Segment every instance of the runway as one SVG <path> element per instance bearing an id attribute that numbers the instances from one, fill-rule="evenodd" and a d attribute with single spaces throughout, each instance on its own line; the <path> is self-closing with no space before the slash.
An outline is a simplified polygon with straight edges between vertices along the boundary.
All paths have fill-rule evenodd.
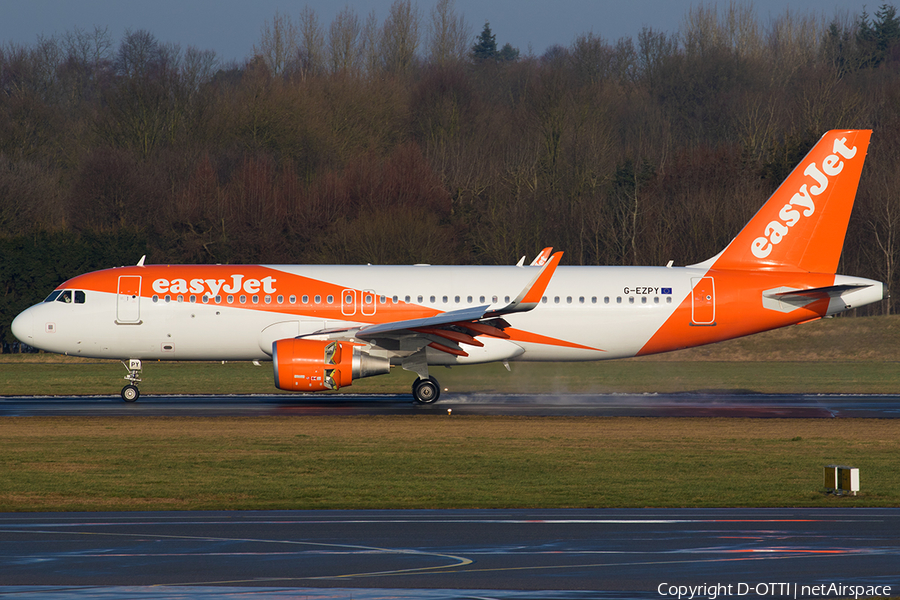
<path id="1" fill-rule="evenodd" d="M 119 396 L 0 396 L 0 416 L 118 416 L 123 415 L 164 416 L 359 415 L 391 415 L 446 414 L 448 410 L 457 415 L 689 417 L 812 418 L 900 418 L 900 395 L 808 394 L 764 394 L 720 392 L 711 391 L 699 393 L 664 394 L 570 394 L 548 395 L 506 394 L 445 394 L 435 405 L 418 405 L 406 394 L 360 395 L 356 394 L 186 395 L 142 395 L 136 403 L 124 403 Z"/>
<path id="2" fill-rule="evenodd" d="M 57 513 L 0 513 L 0 597 L 56 599 L 123 598 L 154 600 L 172 598 L 413 600 L 563 600 L 645 598 L 782 598 L 852 597 L 856 586 L 876 592 L 863 595 L 897 595 L 900 588 L 900 509 L 842 509 L 839 497 L 832 509 L 651 509 L 336 511 Z M 87 416 L 412 415 L 421 414 L 488 415 L 811 418 L 897 418 L 900 412 L 899 396 L 708 394 L 535 396 L 487 394 L 448 394 L 435 406 L 418 406 L 405 395 L 142 396 L 136 404 L 123 403 L 118 396 L 74 397 L 1 397 L 0 416 Z"/>
<path id="3" fill-rule="evenodd" d="M 9 598 L 109 598 L 119 593 L 130 598 L 209 597 L 406 598 L 541 598 L 545 599 L 677 597 L 678 586 L 706 586 L 704 597 L 717 585 L 717 597 L 844 597 L 798 593 L 818 585 L 864 586 L 892 596 L 900 589 L 900 509 L 710 509 L 355 511 L 172 512 L 0 514 L 0 595 Z"/>

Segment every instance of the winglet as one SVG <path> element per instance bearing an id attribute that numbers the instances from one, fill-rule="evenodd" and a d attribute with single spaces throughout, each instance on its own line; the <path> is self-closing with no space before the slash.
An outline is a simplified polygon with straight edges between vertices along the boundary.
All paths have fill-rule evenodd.
<path id="1" fill-rule="evenodd" d="M 543 266 L 547 261 L 550 257 L 553 249 L 552 247 L 547 247 L 542 250 L 530 264 L 530 266 Z"/>
<path id="2" fill-rule="evenodd" d="M 518 312 L 525 312 L 533 309 L 539 304 L 544 293 L 561 259 L 563 252 L 557 252 L 551 256 L 549 260 L 540 268 L 540 272 L 535 277 L 520 293 L 512 302 L 505 307 L 486 313 L 484 318 L 493 317 Z"/>

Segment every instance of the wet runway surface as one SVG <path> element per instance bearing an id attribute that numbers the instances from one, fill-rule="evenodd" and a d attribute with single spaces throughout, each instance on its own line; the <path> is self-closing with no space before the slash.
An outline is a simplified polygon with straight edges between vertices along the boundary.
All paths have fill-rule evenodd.
<path id="1" fill-rule="evenodd" d="M 0 514 L 0 595 L 12 598 L 176 597 L 299 598 L 463 598 L 548 599 L 677 597 L 679 586 L 705 586 L 704 598 L 716 587 L 718 597 L 844 597 L 811 593 L 815 586 L 878 586 L 890 596 L 900 590 L 900 509 L 835 509 L 646 509 L 185 512 Z"/>
<path id="2" fill-rule="evenodd" d="M 206 395 L 202 396 L 144 395 L 135 403 L 125 403 L 117 396 L 94 396 L 66 397 L 56 396 L 0 397 L 0 416 L 115 416 L 119 415 L 168 416 L 339 415 L 384 415 L 445 414 L 448 410 L 461 415 L 585 416 L 697 417 L 820 418 L 900 418 L 900 395 L 806 394 L 746 394 L 719 392 L 700 392 L 675 394 L 574 394 L 552 395 L 498 394 L 444 394 L 439 402 L 433 405 L 418 405 L 406 394 L 358 395 L 354 394 L 310 395 Z"/>
<path id="3" fill-rule="evenodd" d="M 412 600 L 500 599 L 507 600 L 559 600 L 690 597 L 791 598 L 853 597 L 856 585 L 875 594 L 897 595 L 900 588 L 900 509 L 703 509 L 189 512 L 71 513 L 0 514 L 0 596 L 7 598 L 122 598 L 145 599 L 179 598 Z M 135 405 L 122 402 L 117 396 L 81 397 L 1 397 L 0 416 L 114 416 L 393 415 L 431 414 L 478 415 L 819 418 L 900 417 L 900 396 L 735 394 L 708 392 L 695 394 L 645 395 L 561 395 L 446 394 L 436 406 L 419 406 L 404 395 L 143 396 Z"/>

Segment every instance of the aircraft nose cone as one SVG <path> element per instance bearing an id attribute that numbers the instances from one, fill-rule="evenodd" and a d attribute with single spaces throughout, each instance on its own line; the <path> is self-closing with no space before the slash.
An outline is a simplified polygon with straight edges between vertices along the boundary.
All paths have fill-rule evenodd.
<path id="1" fill-rule="evenodd" d="M 14 319 L 11 325 L 11 330 L 17 339 L 26 344 L 33 345 L 34 339 L 34 318 L 33 311 L 29 310 L 25 310 Z"/>

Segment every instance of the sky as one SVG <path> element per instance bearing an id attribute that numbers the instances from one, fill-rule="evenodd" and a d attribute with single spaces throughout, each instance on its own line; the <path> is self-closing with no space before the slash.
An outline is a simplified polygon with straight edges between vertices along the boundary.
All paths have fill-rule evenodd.
<path id="1" fill-rule="evenodd" d="M 349 5 L 364 19 L 373 9 L 381 22 L 387 16 L 391 0 L 192 0 L 0 0 L 0 48 L 10 43 L 32 45 L 41 36 L 48 37 L 78 28 L 90 31 L 96 26 L 107 27 L 116 46 L 126 30 L 146 29 L 162 42 L 213 50 L 220 60 L 242 62 L 248 58 L 264 24 L 278 12 L 297 18 L 305 6 L 312 7 L 326 28 L 341 9 Z M 612 42 L 624 37 L 635 38 L 643 27 L 675 34 L 692 6 L 717 4 L 692 0 L 456 0 L 455 7 L 472 28 L 474 38 L 489 20 L 499 47 L 508 42 L 524 55 L 530 52 L 539 55 L 554 44 L 569 46 L 578 35 L 590 32 Z M 756 0 L 750 3 L 762 25 L 789 8 L 793 13 L 821 15 L 829 20 L 838 15 L 855 15 L 865 9 L 872 15 L 885 0 L 866 3 L 859 0 Z M 418 9 L 427 16 L 436 0 L 417 0 Z M 730 0 L 719 0 L 718 7 L 727 7 Z"/>

